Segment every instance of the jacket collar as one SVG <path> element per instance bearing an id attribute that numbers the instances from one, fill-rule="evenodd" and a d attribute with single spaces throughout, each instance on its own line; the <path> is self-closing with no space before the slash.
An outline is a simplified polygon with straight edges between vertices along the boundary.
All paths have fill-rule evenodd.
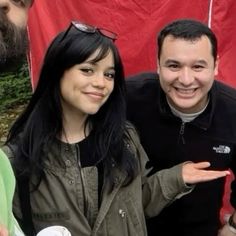
<path id="1" fill-rule="evenodd" d="M 192 124 L 204 130 L 207 130 L 210 126 L 212 122 L 213 117 L 215 110 L 217 98 L 217 86 L 216 81 L 214 81 L 212 87 L 209 92 L 209 103 L 207 107 L 202 114 L 200 114 L 197 118 L 190 122 Z M 159 101 L 159 111 L 162 117 L 165 117 L 165 119 L 172 119 L 181 120 L 172 113 L 170 108 L 167 102 L 166 96 L 164 92 L 160 86 Z"/>

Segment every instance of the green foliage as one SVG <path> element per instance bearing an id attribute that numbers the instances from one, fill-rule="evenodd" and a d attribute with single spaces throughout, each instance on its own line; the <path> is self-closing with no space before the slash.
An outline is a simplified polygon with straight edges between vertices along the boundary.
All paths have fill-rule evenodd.
<path id="1" fill-rule="evenodd" d="M 0 109 L 1 113 L 6 111 L 10 108 L 13 108 L 21 104 L 26 104 L 31 96 L 32 94 L 31 82 L 30 81 L 28 69 L 28 64 L 25 62 L 18 70 L 14 72 L 4 73 L 0 74 Z"/>

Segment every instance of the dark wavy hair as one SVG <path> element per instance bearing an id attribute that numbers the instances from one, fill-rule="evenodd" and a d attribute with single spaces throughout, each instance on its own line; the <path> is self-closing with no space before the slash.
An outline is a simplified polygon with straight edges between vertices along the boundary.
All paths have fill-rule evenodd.
<path id="1" fill-rule="evenodd" d="M 208 26 L 201 22 L 196 20 L 190 19 L 179 19 L 172 22 L 167 25 L 159 32 L 157 40 L 158 48 L 158 60 L 160 60 L 160 57 L 163 43 L 165 38 L 170 35 L 176 38 L 192 41 L 192 40 L 196 40 L 202 37 L 202 36 L 206 36 L 209 40 L 211 44 L 212 50 L 212 55 L 214 59 L 215 62 L 217 58 L 217 39 L 215 35 L 211 29 Z"/>
<path id="2" fill-rule="evenodd" d="M 102 60 L 111 50 L 114 57 L 115 78 L 114 79 L 114 88 L 109 98 L 96 114 L 88 116 L 86 124 L 92 124 L 95 141 L 94 151 L 99 158 L 103 161 L 108 179 L 112 182 L 115 179 L 111 170 L 115 162 L 118 167 L 127 174 L 127 184 L 131 182 L 135 176 L 137 168 L 135 159 L 132 153 L 125 148 L 125 144 L 127 137 L 125 90 L 124 74 L 122 62 L 117 48 L 111 39 L 104 36 L 98 32 L 92 33 L 86 33 L 75 29 L 65 33 L 63 32 L 56 36 L 50 45 L 46 53 L 36 89 L 26 109 L 13 125 L 9 133 L 6 144 L 11 144 L 17 146 L 16 156 L 14 165 L 18 172 L 27 176 L 35 173 L 42 177 L 44 167 L 43 160 L 44 156 L 49 150 L 52 143 L 57 136 L 61 134 L 63 129 L 62 118 L 63 117 L 60 96 L 60 81 L 65 70 L 83 62 L 93 54 L 96 50 L 100 50 L 93 62 Z"/>

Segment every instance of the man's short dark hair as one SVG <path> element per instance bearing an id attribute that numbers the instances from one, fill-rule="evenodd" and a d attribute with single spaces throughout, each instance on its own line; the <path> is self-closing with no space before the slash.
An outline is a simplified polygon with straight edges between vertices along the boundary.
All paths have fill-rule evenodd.
<path id="1" fill-rule="evenodd" d="M 202 37 L 203 36 L 207 36 L 210 41 L 212 48 L 212 54 L 215 61 L 216 61 L 217 57 L 217 39 L 215 35 L 211 29 L 205 24 L 199 21 L 190 19 L 180 19 L 175 21 L 174 21 L 167 25 L 162 29 L 158 35 L 157 44 L 158 42 L 158 59 L 160 59 L 161 49 L 162 51 L 163 42 L 166 37 L 171 35 L 175 38 L 179 38 L 181 39 L 193 41 Z"/>

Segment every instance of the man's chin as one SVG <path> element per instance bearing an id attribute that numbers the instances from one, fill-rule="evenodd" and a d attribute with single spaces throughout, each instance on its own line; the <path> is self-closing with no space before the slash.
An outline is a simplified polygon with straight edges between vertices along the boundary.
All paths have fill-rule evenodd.
<path id="1" fill-rule="evenodd" d="M 4 36 L 4 37 L 0 38 L 0 72 L 4 72 L 13 71 L 21 66 L 23 61 L 25 61 L 26 53 L 28 49 L 28 44 L 27 31 L 24 29 L 18 28 L 13 25 L 9 24 L 8 27 L 5 27 L 6 29 Z"/>

